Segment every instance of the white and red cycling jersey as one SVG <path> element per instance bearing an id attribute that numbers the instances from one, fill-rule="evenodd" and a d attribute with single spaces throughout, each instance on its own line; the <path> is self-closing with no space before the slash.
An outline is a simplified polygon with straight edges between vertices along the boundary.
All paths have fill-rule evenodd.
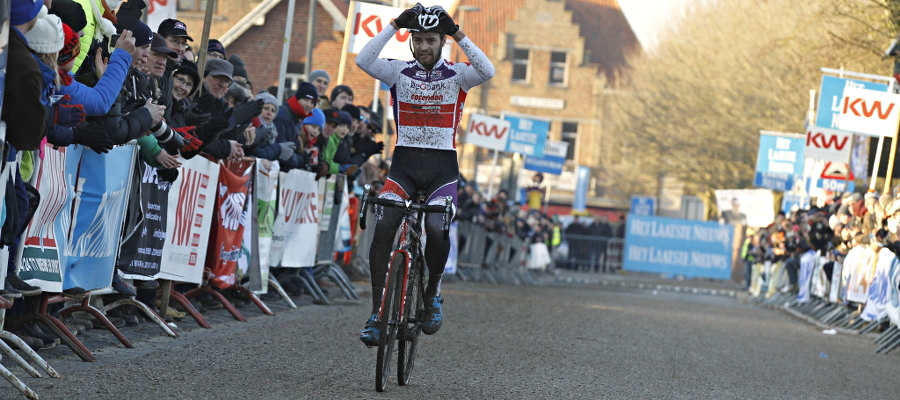
<path id="1" fill-rule="evenodd" d="M 470 63 L 452 63 L 441 58 L 431 70 L 426 70 L 419 62 L 377 58 L 384 46 L 397 31 L 389 25 L 364 46 L 356 59 L 356 64 L 371 76 L 390 86 L 395 123 L 398 134 L 397 146 L 412 147 L 446 150 L 455 150 L 456 135 L 467 93 L 472 88 L 489 80 L 494 74 L 494 67 L 484 53 L 466 37 L 458 43 L 469 59 Z"/>

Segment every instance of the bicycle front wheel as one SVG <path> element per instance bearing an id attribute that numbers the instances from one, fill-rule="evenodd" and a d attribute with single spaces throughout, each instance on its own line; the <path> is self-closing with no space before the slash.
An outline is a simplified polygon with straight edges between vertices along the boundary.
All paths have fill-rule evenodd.
<path id="1" fill-rule="evenodd" d="M 408 384 L 413 369 L 418 339 L 421 332 L 421 322 L 424 315 L 424 301 L 423 297 L 424 287 L 423 283 L 424 263 L 422 255 L 418 254 L 410 271 L 409 284 L 407 291 L 406 308 L 407 319 L 400 327 L 400 331 L 398 347 L 398 384 L 404 386 Z"/>
<path id="2" fill-rule="evenodd" d="M 389 274 L 389 280 L 385 284 L 385 292 L 382 316 L 379 327 L 382 333 L 378 347 L 376 370 L 376 389 L 379 393 L 384 391 L 390 374 L 390 365 L 400 319 L 399 311 L 403 270 L 405 266 L 405 257 L 401 255 L 395 258 L 390 265 Z"/>

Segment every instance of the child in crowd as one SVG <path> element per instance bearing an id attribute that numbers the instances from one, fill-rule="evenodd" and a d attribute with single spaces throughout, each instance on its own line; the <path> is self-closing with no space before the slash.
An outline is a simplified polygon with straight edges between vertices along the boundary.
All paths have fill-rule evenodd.
<path id="1" fill-rule="evenodd" d="M 329 166 L 329 173 L 332 174 L 342 173 L 348 175 L 352 175 L 356 173 L 358 169 L 357 165 L 353 163 L 351 152 L 352 143 L 349 140 L 348 136 L 352 122 L 352 118 L 348 112 L 330 109 L 325 112 L 326 121 L 334 126 L 332 134 L 329 138 L 326 146 L 324 160 Z"/>

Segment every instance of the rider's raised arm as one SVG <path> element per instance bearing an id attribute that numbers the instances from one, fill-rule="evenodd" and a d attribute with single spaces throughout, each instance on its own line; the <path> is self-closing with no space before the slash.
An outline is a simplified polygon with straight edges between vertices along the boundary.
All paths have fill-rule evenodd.
<path id="1" fill-rule="evenodd" d="M 465 69 L 462 75 L 461 84 L 461 88 L 466 91 L 491 79 L 495 73 L 495 69 L 491 62 L 481 49 L 476 46 L 468 37 L 464 36 L 460 31 L 455 36 L 463 36 L 463 38 L 457 42 L 466 55 L 471 65 L 470 67 Z"/>
<path id="2" fill-rule="evenodd" d="M 364 46 L 357 56 L 355 61 L 357 66 L 373 77 L 383 82 L 389 86 L 393 86 L 398 78 L 400 73 L 400 63 L 395 63 L 378 57 L 383 48 L 397 31 L 394 27 L 392 23 L 386 27 Z"/>

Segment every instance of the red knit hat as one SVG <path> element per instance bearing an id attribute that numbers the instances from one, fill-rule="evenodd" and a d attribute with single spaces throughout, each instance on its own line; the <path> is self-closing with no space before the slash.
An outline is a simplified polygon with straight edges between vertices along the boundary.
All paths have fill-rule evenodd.
<path id="1" fill-rule="evenodd" d="M 80 53 L 80 39 L 79 34 L 75 32 L 66 24 L 62 24 L 65 37 L 63 47 L 59 52 L 57 63 L 61 66 L 70 62 L 76 58 Z"/>

